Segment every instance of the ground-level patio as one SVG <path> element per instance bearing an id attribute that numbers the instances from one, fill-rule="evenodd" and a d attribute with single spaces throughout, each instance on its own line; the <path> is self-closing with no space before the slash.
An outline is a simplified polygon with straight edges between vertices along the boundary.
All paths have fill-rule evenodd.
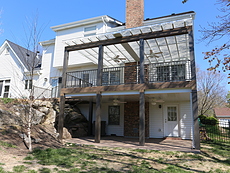
<path id="1" fill-rule="evenodd" d="M 182 140 L 177 138 L 175 139 L 171 138 L 165 139 L 146 139 L 145 144 L 145 146 L 140 146 L 139 143 L 139 139 L 137 138 L 131 138 L 112 136 L 104 136 L 106 137 L 101 137 L 100 143 L 95 143 L 94 141 L 94 137 L 83 137 L 79 138 L 65 139 L 65 142 L 69 143 L 73 143 L 79 145 L 91 145 L 103 147 L 119 147 L 123 148 L 142 149 L 156 150 L 171 151 L 194 152 L 201 152 L 198 150 L 193 149 L 192 141 L 190 140 Z"/>

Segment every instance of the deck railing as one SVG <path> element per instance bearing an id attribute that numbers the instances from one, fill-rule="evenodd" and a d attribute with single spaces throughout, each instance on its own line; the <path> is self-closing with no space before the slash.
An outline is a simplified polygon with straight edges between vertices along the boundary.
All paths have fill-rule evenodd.
<path id="1" fill-rule="evenodd" d="M 150 83 L 159 82 L 185 81 L 191 80 L 191 76 L 190 61 L 177 61 L 175 62 L 169 62 L 149 64 L 145 64 L 145 81 Z M 103 68 L 102 79 L 102 86 L 116 85 L 129 84 L 139 84 L 139 74 L 140 69 L 139 65 L 126 65 L 126 66 L 107 68 Z M 67 77 L 66 86 L 67 88 L 72 87 L 88 87 L 97 86 L 97 69 L 92 70 L 87 70 L 81 71 L 67 72 Z"/>

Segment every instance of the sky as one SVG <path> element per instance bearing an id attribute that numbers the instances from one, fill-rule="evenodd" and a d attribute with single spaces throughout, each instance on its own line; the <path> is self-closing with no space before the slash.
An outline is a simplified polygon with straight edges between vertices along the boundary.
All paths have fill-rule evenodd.
<path id="1" fill-rule="evenodd" d="M 1 17 L 0 20 L 0 27 L 3 31 L 0 35 L 0 45 L 7 39 L 22 46 L 26 45 L 25 37 L 29 35 L 26 30 L 28 22 L 34 20 L 35 16 L 38 16 L 38 28 L 43 28 L 41 36 L 39 41 L 43 41 L 55 38 L 55 32 L 49 27 L 71 22 L 104 15 L 108 15 L 122 22 L 125 22 L 125 0 L 52 0 L 41 0 L 37 1 L 31 0 L 0 0 Z M 197 65 L 203 70 L 205 70 L 209 67 L 209 63 L 203 59 L 204 56 L 202 52 L 208 51 L 217 45 L 223 43 L 223 40 L 219 41 L 208 46 L 206 42 L 200 42 L 199 39 L 203 35 L 198 31 L 203 27 L 207 27 L 208 23 L 211 23 L 217 21 L 216 16 L 221 14 L 219 5 L 216 0 L 190 0 L 186 3 L 182 4 L 181 0 L 144 0 L 145 5 L 144 18 L 152 18 L 164 16 L 174 13 L 180 13 L 190 11 L 194 11 L 196 15 L 194 23 L 195 49 L 195 56 Z"/>

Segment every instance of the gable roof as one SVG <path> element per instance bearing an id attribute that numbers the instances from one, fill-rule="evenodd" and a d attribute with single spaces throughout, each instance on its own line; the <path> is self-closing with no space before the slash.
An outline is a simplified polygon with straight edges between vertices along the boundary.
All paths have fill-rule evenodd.
<path id="1" fill-rule="evenodd" d="M 12 42 L 8 40 L 6 40 L 6 41 L 11 49 L 12 49 L 15 54 L 19 59 L 24 66 L 25 66 L 28 71 L 30 71 L 32 67 L 31 64 L 34 64 L 35 68 L 41 63 L 41 58 L 37 58 L 35 53 L 27 49 Z"/>
<path id="2" fill-rule="evenodd" d="M 214 111 L 217 118 L 220 117 L 218 118 L 223 117 L 230 117 L 230 108 L 225 107 L 223 108 L 214 108 Z"/>

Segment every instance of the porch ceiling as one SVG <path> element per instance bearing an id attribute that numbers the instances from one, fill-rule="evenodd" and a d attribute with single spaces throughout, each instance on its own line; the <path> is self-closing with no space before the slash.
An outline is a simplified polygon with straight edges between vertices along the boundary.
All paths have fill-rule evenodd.
<path id="1" fill-rule="evenodd" d="M 162 104 L 166 102 L 178 102 L 189 101 L 190 99 L 190 93 L 166 93 L 162 94 L 146 94 L 145 97 L 146 102 L 154 102 L 158 104 Z M 102 104 L 105 103 L 110 103 L 112 104 L 114 100 L 118 100 L 120 102 L 117 104 L 122 104 L 123 101 L 123 103 L 130 102 L 139 101 L 139 94 L 133 94 L 131 95 L 108 95 L 102 96 Z M 94 96 L 78 96 L 76 97 L 78 101 L 91 101 L 95 102 L 96 101 L 96 97 Z M 71 97 L 72 99 L 75 97 Z"/>
<path id="2" fill-rule="evenodd" d="M 69 40 L 65 40 L 63 43 L 67 46 L 66 49 L 71 51 L 70 58 L 75 59 L 89 61 L 97 65 L 98 59 L 98 47 L 93 47 L 81 49 L 77 48 L 85 45 L 89 45 L 90 43 L 94 43 L 112 40 L 119 38 L 121 39 L 126 38 L 132 38 L 136 36 L 152 34 L 156 33 L 157 36 L 159 32 L 159 36 L 152 38 L 145 39 L 144 50 L 145 59 L 145 63 L 150 63 L 165 62 L 174 61 L 189 60 L 189 37 L 187 32 L 181 32 L 177 29 L 191 28 L 193 22 L 192 19 L 184 19 L 175 21 L 158 24 L 151 25 L 128 29 L 111 32 L 98 35 L 94 35 L 89 37 L 79 38 Z M 104 56 L 104 66 L 108 67 L 119 66 L 125 63 L 139 61 L 139 41 L 137 40 L 124 42 L 119 42 L 112 44 L 105 44 L 103 58 Z M 161 33 L 166 31 L 174 32 L 174 34 L 166 35 L 162 36 Z"/>

